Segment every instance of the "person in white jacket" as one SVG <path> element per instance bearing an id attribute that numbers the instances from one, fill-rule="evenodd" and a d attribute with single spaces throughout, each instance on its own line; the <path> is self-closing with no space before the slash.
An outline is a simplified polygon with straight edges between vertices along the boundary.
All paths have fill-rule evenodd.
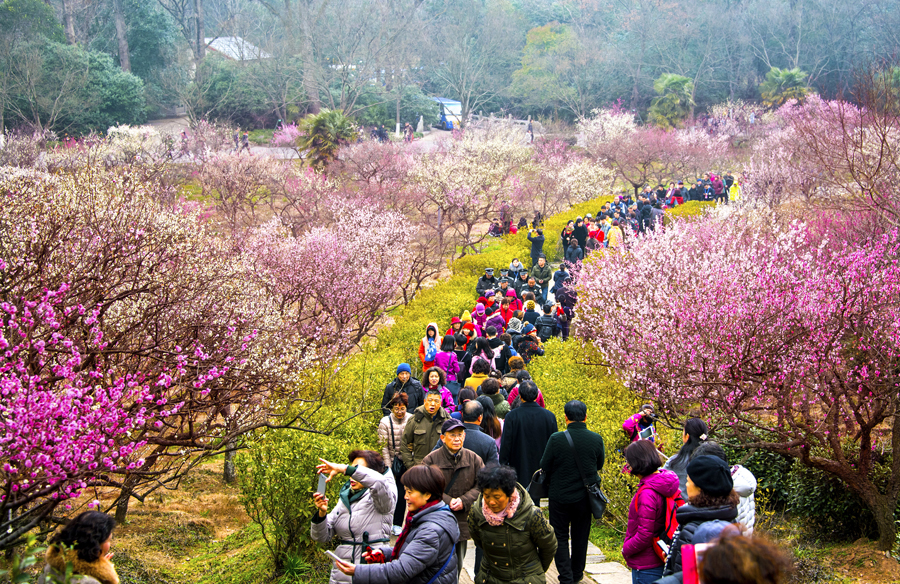
<path id="1" fill-rule="evenodd" d="M 349 479 L 341 488 L 339 501 L 332 510 L 328 513 L 328 499 L 318 493 L 313 494 L 318 511 L 311 521 L 311 538 L 319 544 L 328 544 L 335 536 L 340 540 L 334 554 L 351 564 L 360 563 L 367 547 L 390 542 L 392 519 L 398 495 L 396 485 L 391 472 L 386 466 L 380 453 L 369 450 L 355 450 L 349 454 L 350 465 L 329 462 L 320 458 L 321 463 L 317 467 L 318 473 L 328 474 L 328 482 L 338 474 L 345 474 Z M 329 584 L 351 584 L 351 577 L 334 567 L 331 573 Z"/>
<path id="2" fill-rule="evenodd" d="M 730 468 L 735 491 L 740 497 L 736 522 L 743 526 L 743 534 L 752 535 L 755 523 L 755 493 L 757 486 L 757 480 L 750 470 L 740 465 L 734 465 Z M 691 458 L 702 455 L 708 455 L 715 456 L 730 464 L 722 447 L 714 442 L 703 442 L 694 451 Z"/>

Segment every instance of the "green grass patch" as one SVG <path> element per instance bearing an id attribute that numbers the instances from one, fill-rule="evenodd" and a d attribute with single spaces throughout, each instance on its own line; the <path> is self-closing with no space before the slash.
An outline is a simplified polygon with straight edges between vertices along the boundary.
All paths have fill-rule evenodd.
<path id="1" fill-rule="evenodd" d="M 265 146 L 270 144 L 274 134 L 275 129 L 257 129 L 249 132 L 249 141 L 258 146 Z"/>
<path id="2" fill-rule="evenodd" d="M 613 561 L 625 564 L 622 552 L 622 548 L 624 540 L 624 535 L 619 531 L 610 525 L 593 520 L 589 537 L 590 541 L 602 551 L 607 561 Z"/>

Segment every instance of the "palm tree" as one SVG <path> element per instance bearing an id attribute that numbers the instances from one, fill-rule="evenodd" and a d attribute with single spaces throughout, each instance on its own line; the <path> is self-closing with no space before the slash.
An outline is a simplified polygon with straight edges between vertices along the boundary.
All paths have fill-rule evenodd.
<path id="1" fill-rule="evenodd" d="M 356 137 L 355 123 L 340 110 L 323 109 L 317 114 L 310 115 L 302 119 L 297 125 L 303 134 L 297 139 L 298 150 L 306 151 L 306 157 L 312 167 L 323 168 L 334 159 L 340 147 Z"/>
<path id="2" fill-rule="evenodd" d="M 654 90 L 660 95 L 651 102 L 650 115 L 651 121 L 664 129 L 672 128 L 681 124 L 691 114 L 691 109 L 694 104 L 693 97 L 693 82 L 688 78 L 674 73 L 663 73 L 654 83 Z"/>
<path id="3" fill-rule="evenodd" d="M 811 88 L 806 83 L 807 74 L 798 68 L 788 69 L 782 69 L 773 66 L 766 75 L 766 79 L 760 85 L 760 90 L 763 101 L 769 107 L 779 107 L 788 101 L 795 100 L 802 102 L 804 98 L 812 92 Z"/>

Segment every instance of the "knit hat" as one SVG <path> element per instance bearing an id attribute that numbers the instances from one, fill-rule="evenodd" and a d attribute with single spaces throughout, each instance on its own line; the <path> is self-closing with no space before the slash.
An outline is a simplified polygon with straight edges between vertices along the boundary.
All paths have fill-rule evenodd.
<path id="1" fill-rule="evenodd" d="M 451 326 L 454 324 L 460 323 L 461 321 L 462 320 L 458 317 L 452 317 L 451 320 Z"/>
<path id="2" fill-rule="evenodd" d="M 703 491 L 715 497 L 720 497 L 728 495 L 734 487 L 730 469 L 726 462 L 716 456 L 700 455 L 691 460 L 687 467 L 687 475 L 696 486 Z"/>
<path id="3" fill-rule="evenodd" d="M 466 322 L 470 322 L 473 320 L 469 311 L 465 311 L 462 316 L 460 320 L 465 323 Z"/>
<path id="4" fill-rule="evenodd" d="M 528 323 L 529 324 L 526 324 L 522 330 L 522 334 L 526 335 L 529 334 L 535 330 L 535 328 L 532 324 Z"/>
<path id="5" fill-rule="evenodd" d="M 528 300 L 525 304 L 526 309 L 529 310 L 534 310 L 536 305 L 534 300 Z"/>
<path id="6" fill-rule="evenodd" d="M 507 290 L 506 295 L 508 297 L 514 298 L 517 296 L 515 291 L 511 289 L 509 290 Z"/>
<path id="7" fill-rule="evenodd" d="M 401 363 L 397 368 L 396 373 L 398 375 L 402 372 L 404 372 L 411 373 L 411 368 L 409 364 L 405 363 Z"/>
<path id="8" fill-rule="evenodd" d="M 508 331 L 519 332 L 522 330 L 523 323 L 520 319 L 513 317 L 515 318 L 511 318 L 508 324 Z"/>
<path id="9" fill-rule="evenodd" d="M 510 370 L 520 370 L 525 368 L 525 364 L 523 358 L 518 356 L 514 356 L 509 358 L 508 363 Z"/>
<path id="10" fill-rule="evenodd" d="M 481 315 L 485 313 L 485 305 L 480 302 L 476 304 L 475 310 L 477 314 Z"/>
<path id="11" fill-rule="evenodd" d="M 477 303 L 485 304 L 487 303 L 487 299 L 485 296 L 481 296 L 477 299 Z"/>

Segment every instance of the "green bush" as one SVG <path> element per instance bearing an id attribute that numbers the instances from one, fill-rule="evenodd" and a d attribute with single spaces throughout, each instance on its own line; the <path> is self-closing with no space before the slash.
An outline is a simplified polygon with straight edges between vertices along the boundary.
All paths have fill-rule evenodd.
<path id="1" fill-rule="evenodd" d="M 663 219 L 663 225 L 669 225 L 673 219 L 680 218 L 688 219 L 701 216 L 706 209 L 714 207 L 716 203 L 700 201 L 688 201 L 683 204 L 666 210 Z"/>

